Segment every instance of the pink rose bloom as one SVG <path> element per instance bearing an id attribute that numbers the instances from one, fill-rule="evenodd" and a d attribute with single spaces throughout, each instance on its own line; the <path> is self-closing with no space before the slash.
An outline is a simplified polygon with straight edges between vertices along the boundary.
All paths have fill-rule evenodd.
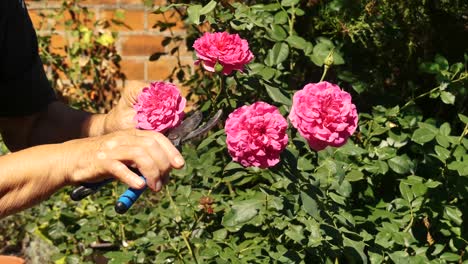
<path id="1" fill-rule="evenodd" d="M 242 106 L 231 113 L 226 121 L 225 128 L 227 136 L 227 142 L 228 150 L 234 161 L 241 163 L 245 167 L 253 166 L 263 168 L 274 166 L 279 162 L 279 156 L 286 146 L 288 141 L 288 137 L 286 131 L 288 125 L 286 119 L 282 116 L 277 108 L 264 102 L 257 102 L 249 106 Z"/>
<path id="2" fill-rule="evenodd" d="M 317 151 L 321 150 L 329 146 L 338 147 L 345 144 L 349 136 L 353 134 L 357 127 L 358 117 L 355 105 L 351 101 L 351 97 L 349 93 L 341 90 L 339 86 L 326 82 L 320 82 L 318 83 L 309 83 L 303 89 L 296 92 L 293 97 L 293 104 L 290 112 L 289 119 L 293 125 L 308 142 L 311 148 Z"/>
<path id="3" fill-rule="evenodd" d="M 184 116 L 184 110 L 186 103 L 186 99 L 182 97 L 180 91 L 174 84 L 166 82 L 152 82 L 149 87 L 145 87 L 138 96 L 137 101 L 134 105 L 136 112 L 135 120 L 137 121 L 137 128 L 148 130 L 152 130 L 163 133 L 169 129 L 174 127 L 180 124 Z"/>
<path id="4" fill-rule="evenodd" d="M 218 63 L 223 66 L 223 74 L 228 75 L 234 70 L 242 71 L 244 69 L 244 65 L 249 63 L 253 59 L 253 55 L 249 48 L 247 40 L 243 39 L 237 34 L 231 34 L 224 32 L 210 33 L 208 32 L 194 42 L 193 47 L 195 49 L 198 59 L 195 64 L 203 62 L 203 67 L 208 71 L 215 72 L 215 64 Z"/>

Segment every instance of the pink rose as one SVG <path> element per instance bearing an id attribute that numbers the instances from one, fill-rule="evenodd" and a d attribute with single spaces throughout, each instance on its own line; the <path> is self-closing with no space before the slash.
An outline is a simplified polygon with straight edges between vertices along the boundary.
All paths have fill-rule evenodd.
<path id="1" fill-rule="evenodd" d="M 148 130 L 152 130 L 163 133 L 169 129 L 174 127 L 180 124 L 184 116 L 184 110 L 186 103 L 186 99 L 182 97 L 180 91 L 174 84 L 165 82 L 152 82 L 149 87 L 145 87 L 138 96 L 137 101 L 134 105 L 136 112 L 135 120 L 137 121 L 137 128 Z"/>
<path id="2" fill-rule="evenodd" d="M 249 48 L 247 40 L 243 39 L 237 34 L 230 34 L 226 32 L 208 33 L 208 32 L 194 42 L 193 47 L 195 49 L 198 59 L 195 63 L 203 62 L 203 67 L 208 71 L 215 72 L 215 66 L 217 62 L 223 66 L 223 74 L 228 75 L 234 70 L 242 71 L 245 64 L 249 63 L 253 59 L 253 55 Z"/>
<path id="3" fill-rule="evenodd" d="M 308 83 L 302 90 L 296 92 L 293 97 L 293 104 L 290 113 L 289 118 L 294 127 L 298 129 L 299 133 L 307 140 L 311 148 L 317 151 L 321 150 L 329 146 L 338 147 L 345 144 L 349 136 L 353 134 L 357 126 L 358 117 L 355 105 L 351 101 L 351 97 L 349 93 L 341 90 L 339 86 L 326 82 Z"/>
<path id="4" fill-rule="evenodd" d="M 244 167 L 253 166 L 263 168 L 274 166 L 279 162 L 279 156 L 286 146 L 288 141 L 288 137 L 286 133 L 288 124 L 286 120 L 280 113 L 277 108 L 264 102 L 257 102 L 249 106 L 242 106 L 231 113 L 226 121 L 225 128 L 227 136 L 227 142 L 228 150 L 234 161 L 241 163 Z"/>

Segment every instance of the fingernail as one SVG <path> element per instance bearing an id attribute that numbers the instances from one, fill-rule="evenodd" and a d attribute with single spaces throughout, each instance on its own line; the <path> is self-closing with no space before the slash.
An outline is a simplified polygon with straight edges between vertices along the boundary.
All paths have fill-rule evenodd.
<path id="1" fill-rule="evenodd" d="M 180 166 L 184 165 L 185 161 L 184 160 L 181 156 L 176 156 L 178 157 L 175 157 L 174 161 L 176 164 L 176 165 Z"/>
<path id="2" fill-rule="evenodd" d="M 160 180 L 159 179 L 156 183 L 155 189 L 157 192 L 161 190 L 162 188 L 162 184 Z"/>
<path id="3" fill-rule="evenodd" d="M 144 187 L 146 183 L 143 179 L 139 177 L 140 178 L 138 178 L 134 180 L 135 186 L 136 184 L 139 188 L 143 188 Z"/>

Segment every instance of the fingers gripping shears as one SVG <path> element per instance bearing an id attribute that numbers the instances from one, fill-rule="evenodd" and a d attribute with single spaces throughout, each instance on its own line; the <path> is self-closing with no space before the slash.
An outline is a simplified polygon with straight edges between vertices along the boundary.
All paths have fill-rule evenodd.
<path id="1" fill-rule="evenodd" d="M 172 143 L 176 147 L 180 150 L 181 144 L 200 135 L 204 134 L 215 126 L 221 118 L 222 110 L 218 110 L 213 117 L 210 118 L 207 122 L 200 126 L 203 116 L 200 111 L 196 111 L 188 117 L 184 119 L 180 125 L 172 129 L 166 133 L 166 136 Z M 145 190 L 146 187 L 139 189 L 128 188 L 119 198 L 115 205 L 116 212 L 122 214 L 128 211 L 128 210 Z M 100 188 L 113 181 L 113 179 L 109 179 L 95 183 L 84 183 L 80 186 L 74 189 L 70 194 L 71 199 L 75 201 L 81 200 L 88 196 L 97 192 Z M 133 170 L 144 179 L 146 179 L 137 170 Z"/>

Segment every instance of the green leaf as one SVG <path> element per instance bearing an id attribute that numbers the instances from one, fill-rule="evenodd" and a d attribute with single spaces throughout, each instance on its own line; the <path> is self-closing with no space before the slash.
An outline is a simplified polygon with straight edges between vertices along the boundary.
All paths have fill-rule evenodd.
<path id="1" fill-rule="evenodd" d="M 439 54 L 437 54 L 434 61 L 440 66 L 441 70 L 448 70 L 449 68 L 449 64 L 447 59 L 441 55 Z"/>
<path id="2" fill-rule="evenodd" d="M 441 134 L 447 136 L 449 136 L 451 132 L 451 128 L 449 123 L 447 122 L 446 122 L 442 124 L 439 129 Z"/>
<path id="3" fill-rule="evenodd" d="M 281 12 L 276 13 L 274 17 L 274 20 L 276 24 L 286 24 L 288 21 L 288 16 L 287 12 L 283 11 L 279 11 Z"/>
<path id="4" fill-rule="evenodd" d="M 316 219 L 320 219 L 319 215 L 319 211 L 317 203 L 313 198 L 306 193 L 305 192 L 301 192 L 301 195 L 300 195 L 302 203 L 302 207 L 308 214 L 312 216 Z"/>
<path id="5" fill-rule="evenodd" d="M 292 104 L 292 102 L 290 98 L 285 96 L 281 90 L 279 89 L 281 88 L 274 87 L 267 84 L 264 84 L 265 87 L 267 92 L 271 99 L 275 102 L 280 103 L 284 105 L 291 106 Z"/>
<path id="6" fill-rule="evenodd" d="M 286 236 L 287 236 L 296 242 L 301 244 L 301 241 L 305 239 L 305 237 L 303 233 L 303 226 L 297 225 L 290 225 L 286 231 L 285 232 Z"/>
<path id="7" fill-rule="evenodd" d="M 344 251 L 345 249 L 347 259 L 351 258 L 354 261 L 350 261 L 350 263 L 367 263 L 368 261 L 366 254 L 364 253 L 365 243 L 362 241 L 358 241 L 352 240 L 346 237 L 343 237 L 343 245 L 345 246 Z"/>
<path id="8" fill-rule="evenodd" d="M 462 223 L 462 213 L 458 208 L 450 206 L 446 206 L 448 207 L 445 207 L 445 213 L 447 217 L 457 225 L 460 226 Z"/>
<path id="9" fill-rule="evenodd" d="M 468 117 L 462 114 L 458 114 L 458 116 L 463 123 L 468 124 Z"/>
<path id="10" fill-rule="evenodd" d="M 346 180 L 350 181 L 351 182 L 358 181 L 364 179 L 364 175 L 361 171 L 357 170 L 352 170 L 345 176 Z"/>
<path id="11" fill-rule="evenodd" d="M 127 252 L 113 251 L 112 251 L 104 254 L 104 256 L 112 260 L 108 263 L 125 263 L 129 262 L 133 258 L 132 254 L 128 254 Z"/>
<path id="12" fill-rule="evenodd" d="M 286 31 L 283 28 L 283 27 L 277 24 L 272 24 L 270 28 L 268 29 L 267 30 L 268 34 L 273 40 L 278 41 L 282 41 L 286 39 L 287 35 Z"/>
<path id="13" fill-rule="evenodd" d="M 438 145 L 435 146 L 435 151 L 439 158 L 443 161 L 444 161 L 450 157 L 450 151 Z"/>
<path id="14" fill-rule="evenodd" d="M 263 194 L 261 194 L 256 197 L 251 199 L 240 201 L 235 201 L 231 208 L 231 210 L 225 214 L 222 220 L 222 224 L 226 227 L 233 227 L 244 224 L 249 221 L 257 215 L 259 210 L 263 204 L 265 198 Z"/>
<path id="15" fill-rule="evenodd" d="M 399 174 L 404 174 L 409 172 L 412 166 L 412 164 L 408 157 L 406 156 L 397 156 L 387 161 L 390 168 L 394 171 Z"/>
<path id="16" fill-rule="evenodd" d="M 208 14 L 209 13 L 214 10 L 217 4 L 217 2 L 212 0 L 213 1 L 211 1 L 202 8 L 199 10 L 199 14 L 202 15 Z"/>
<path id="17" fill-rule="evenodd" d="M 455 101 L 455 95 L 454 95 L 451 93 L 447 91 L 442 91 L 440 97 L 441 95 L 441 100 L 446 104 L 451 104 L 453 105 Z"/>
<path id="18" fill-rule="evenodd" d="M 269 50 L 268 53 L 267 57 L 265 59 L 265 64 L 271 67 L 277 65 L 281 63 L 288 58 L 289 54 L 289 47 L 286 43 L 282 42 L 275 44 L 272 49 Z"/>
<path id="19" fill-rule="evenodd" d="M 413 198 L 413 194 L 409 185 L 403 182 L 400 182 L 399 187 L 400 192 L 403 198 L 409 202 L 411 202 Z"/>
<path id="20" fill-rule="evenodd" d="M 300 50 L 304 50 L 308 43 L 311 44 L 308 42 L 303 38 L 299 36 L 295 35 L 290 35 L 286 40 L 287 43 L 293 47 Z"/>
<path id="21" fill-rule="evenodd" d="M 460 256 L 454 253 L 448 252 L 443 253 L 440 257 L 442 259 L 447 261 L 454 262 L 458 261 L 462 258 Z"/>
<path id="22" fill-rule="evenodd" d="M 432 140 L 436 135 L 434 132 L 429 129 L 425 128 L 419 128 L 415 130 L 412 136 L 412 140 L 417 143 L 421 144 L 421 145 Z"/>
<path id="23" fill-rule="evenodd" d="M 299 0 L 282 0 L 281 3 L 282 6 L 290 6 L 297 5 L 299 2 Z"/>
<path id="24" fill-rule="evenodd" d="M 328 193 L 328 196 L 335 202 L 342 205 L 346 205 L 345 200 L 345 198 L 333 192 L 329 192 L 331 193 Z"/>
<path id="25" fill-rule="evenodd" d="M 445 148 L 448 148 L 450 145 L 450 137 L 440 134 L 439 133 L 436 137 L 436 140 L 439 145 Z"/>
<path id="26" fill-rule="evenodd" d="M 203 7 L 200 5 L 191 5 L 187 8 L 188 18 L 190 23 L 198 25 L 199 23 L 200 25 L 200 11 Z"/>

